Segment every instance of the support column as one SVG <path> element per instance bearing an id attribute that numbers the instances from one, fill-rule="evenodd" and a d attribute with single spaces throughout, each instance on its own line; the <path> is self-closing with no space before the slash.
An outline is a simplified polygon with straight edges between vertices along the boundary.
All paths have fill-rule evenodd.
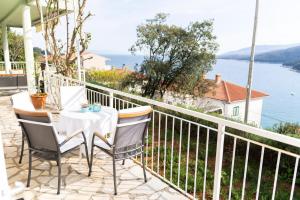
<path id="1" fill-rule="evenodd" d="M 6 74 L 12 73 L 11 72 L 11 65 L 9 51 L 8 39 L 7 28 L 6 24 L 3 24 L 2 27 L 2 40 L 3 52 L 4 56 L 5 68 Z"/>
<path id="2" fill-rule="evenodd" d="M 26 5 L 23 8 L 23 29 L 24 45 L 25 55 L 26 67 L 27 83 L 29 92 L 32 93 L 36 91 L 35 85 L 34 68 L 34 57 L 32 39 L 32 31 L 31 20 L 30 7 Z"/>

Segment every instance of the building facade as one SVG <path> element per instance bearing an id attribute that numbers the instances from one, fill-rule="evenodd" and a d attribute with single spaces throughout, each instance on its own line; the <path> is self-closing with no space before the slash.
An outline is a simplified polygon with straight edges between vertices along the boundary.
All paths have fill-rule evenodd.
<path id="1" fill-rule="evenodd" d="M 239 121 L 243 121 L 245 116 L 245 110 L 247 89 L 246 88 L 233 83 L 228 82 L 221 79 L 221 75 L 216 75 L 215 80 L 209 80 L 215 82 L 215 86 L 207 93 L 201 98 L 193 98 L 190 96 L 181 97 L 177 97 L 174 93 L 167 93 L 164 97 L 164 101 L 168 103 L 175 104 L 180 104 L 188 106 L 192 108 L 197 108 L 206 113 L 217 113 L 227 118 Z M 252 90 L 250 103 L 249 108 L 249 112 L 248 123 L 258 127 L 260 127 L 261 123 L 262 110 L 263 106 L 263 101 L 264 97 L 268 96 L 267 94 L 256 90 Z"/>
<path id="2" fill-rule="evenodd" d="M 84 69 L 89 70 L 93 69 L 98 70 L 110 70 L 113 68 L 109 65 L 107 65 L 107 61 L 110 59 L 103 56 L 98 55 L 94 53 L 89 52 L 85 52 L 81 54 L 82 60 L 82 65 Z"/>

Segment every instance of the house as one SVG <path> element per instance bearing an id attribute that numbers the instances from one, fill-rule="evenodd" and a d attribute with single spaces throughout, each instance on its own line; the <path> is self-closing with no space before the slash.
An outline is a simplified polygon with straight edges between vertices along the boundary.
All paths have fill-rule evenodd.
<path id="1" fill-rule="evenodd" d="M 90 52 L 83 52 L 81 56 L 82 62 L 82 66 L 87 70 L 91 69 L 102 70 L 111 70 L 112 67 L 109 65 L 107 65 L 107 61 L 111 60 L 110 59 L 103 56 L 98 55 Z"/>
<path id="2" fill-rule="evenodd" d="M 168 93 L 164 96 L 164 101 L 174 104 L 178 104 L 191 105 L 192 107 L 196 107 L 200 109 L 206 113 L 217 113 L 227 118 L 230 118 L 239 121 L 244 121 L 247 90 L 247 88 L 241 86 L 221 79 L 221 75 L 217 74 L 214 80 L 209 80 L 215 82 L 215 86 L 207 93 L 201 98 L 193 98 L 190 96 L 186 96 L 185 98 L 179 97 L 175 97 L 174 94 Z M 268 96 L 267 94 L 256 90 L 252 90 L 251 95 L 251 99 L 249 108 L 249 112 L 248 123 L 260 127 L 261 121 L 262 110 L 263 102 L 264 97 Z"/>
<path id="3" fill-rule="evenodd" d="M 247 90 L 247 88 L 241 86 L 221 79 L 221 75 L 217 74 L 215 78 L 215 88 L 208 92 L 202 100 L 206 107 L 214 107 L 214 109 L 207 112 L 218 112 L 225 117 L 234 119 L 240 121 L 244 121 Z M 261 119 L 263 102 L 264 97 L 268 96 L 267 94 L 256 90 L 251 90 L 251 99 L 249 107 L 249 112 L 248 123 L 253 124 L 259 127 L 261 123 Z"/>
<path id="4" fill-rule="evenodd" d="M 110 70 L 113 68 L 109 65 L 107 65 L 107 61 L 111 60 L 110 59 L 103 56 L 98 55 L 94 53 L 84 51 L 81 55 L 81 64 L 84 69 L 87 70 L 95 69 L 96 70 Z M 53 58 L 51 55 L 48 55 L 48 61 L 51 62 L 52 62 Z M 39 60 L 41 62 L 45 62 L 45 58 L 44 57 L 40 57 Z M 75 54 L 71 56 L 74 58 Z M 62 57 L 64 57 L 63 55 Z"/>

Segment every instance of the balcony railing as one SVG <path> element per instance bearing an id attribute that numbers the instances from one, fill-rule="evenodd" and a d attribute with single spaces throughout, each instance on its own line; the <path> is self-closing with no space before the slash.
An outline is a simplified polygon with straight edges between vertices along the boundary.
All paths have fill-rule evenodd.
<path id="1" fill-rule="evenodd" d="M 25 73 L 26 67 L 26 63 L 24 62 L 11 62 L 11 69 L 12 71 L 16 71 L 20 72 Z M 5 71 L 5 62 L 1 61 L 0 64 L 0 71 Z"/>
<path id="2" fill-rule="evenodd" d="M 21 74 L 21 73 L 25 74 L 26 72 L 26 62 L 22 61 L 13 61 L 15 62 L 11 62 L 11 70 L 13 73 L 17 73 Z M 40 68 L 41 62 L 35 62 L 35 67 L 34 65 L 35 72 L 39 73 L 40 72 Z M 0 72 L 4 73 L 6 68 L 5 67 L 5 63 L 4 61 L 0 61 Z M 51 71 L 55 71 L 52 66 L 52 64 L 49 64 L 49 70 Z"/>
<path id="3" fill-rule="evenodd" d="M 53 104 L 59 104 L 59 90 L 60 86 L 82 85 L 86 87 L 87 96 L 89 103 L 100 103 L 105 106 L 111 106 L 118 110 L 143 105 L 151 105 L 154 109 L 151 125 L 147 134 L 146 149 L 146 165 L 148 170 L 190 198 L 209 199 L 259 199 L 263 198 L 268 199 L 282 198 L 283 190 L 286 199 L 299 199 L 299 179 L 298 175 L 299 165 L 300 140 L 295 138 L 283 135 L 235 122 L 168 104 L 119 91 L 97 85 L 76 80 L 50 73 L 46 73 L 46 89 Z M 142 158 L 135 158 L 136 162 L 140 163 Z"/>

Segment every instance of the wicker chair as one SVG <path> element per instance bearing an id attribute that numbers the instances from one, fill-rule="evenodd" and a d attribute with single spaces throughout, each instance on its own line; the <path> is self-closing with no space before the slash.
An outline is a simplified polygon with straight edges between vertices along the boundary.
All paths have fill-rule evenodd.
<path id="1" fill-rule="evenodd" d="M 115 133 L 112 137 L 108 139 L 104 136 L 99 133 L 94 133 L 92 140 L 91 160 L 89 170 L 89 176 L 91 175 L 93 158 L 94 147 L 98 147 L 104 152 L 112 157 L 113 161 L 114 192 L 115 196 L 117 193 L 116 178 L 116 161 L 122 160 L 124 165 L 125 160 L 141 154 L 142 156 L 143 167 L 144 177 L 144 181 L 147 182 L 146 174 L 145 169 L 144 146 L 145 135 L 148 127 L 148 124 L 151 119 L 152 108 L 149 106 L 142 106 L 142 107 L 120 110 L 118 116 L 118 122 Z M 95 138 L 100 138 L 100 140 L 95 140 Z"/>
<path id="2" fill-rule="evenodd" d="M 31 174 L 32 164 L 32 156 L 40 158 L 47 160 L 53 160 L 57 162 L 58 170 L 58 183 L 57 194 L 61 193 L 60 192 L 61 180 L 61 157 L 67 153 L 84 144 L 86 153 L 88 155 L 87 145 L 85 136 L 82 130 L 79 130 L 73 133 L 68 137 L 64 137 L 58 134 L 52 122 L 50 113 L 45 112 L 29 111 L 20 110 L 15 108 L 14 110 L 18 120 L 25 135 L 28 143 L 29 157 L 29 167 L 27 183 L 27 187 L 31 186 L 30 185 Z M 89 159 L 87 155 L 87 162 L 89 166 Z M 82 137 L 78 136 L 82 135 Z"/>

